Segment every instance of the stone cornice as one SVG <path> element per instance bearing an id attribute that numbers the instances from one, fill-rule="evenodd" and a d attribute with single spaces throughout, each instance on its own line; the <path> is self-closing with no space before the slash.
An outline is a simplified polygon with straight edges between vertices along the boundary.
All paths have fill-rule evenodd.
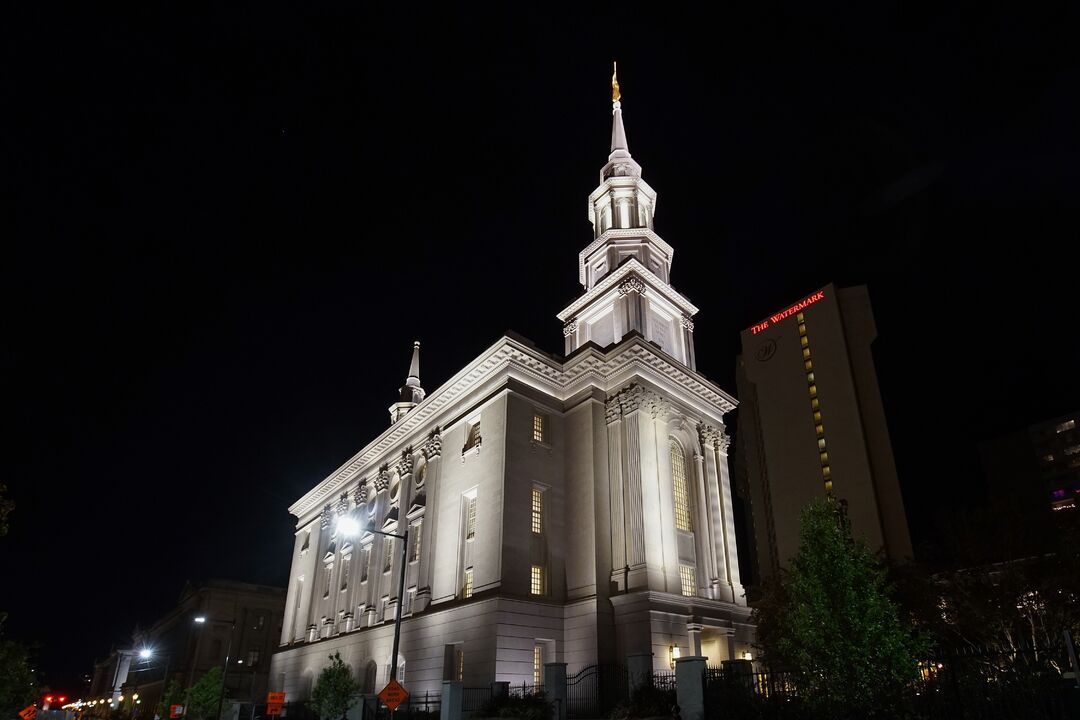
<path id="1" fill-rule="evenodd" d="M 644 237 L 664 251 L 667 256 L 669 268 L 675 252 L 672 247 L 650 228 L 613 228 L 606 231 L 579 253 L 579 282 L 584 286 L 586 282 L 586 275 L 585 266 L 587 258 L 599 248 L 614 238 L 637 237 Z"/>
<path id="2" fill-rule="evenodd" d="M 687 315 L 692 317 L 699 309 L 634 258 L 630 258 L 619 267 L 607 275 L 591 290 L 581 296 L 557 315 L 558 319 L 565 323 L 598 298 L 615 288 L 632 273 L 644 281 L 649 288 L 653 289 Z"/>
<path id="3" fill-rule="evenodd" d="M 565 400 L 591 384 L 606 391 L 615 390 L 641 375 L 673 400 L 693 407 L 719 421 L 724 414 L 735 408 L 736 400 L 707 380 L 636 335 L 623 341 L 607 352 L 588 347 L 562 363 L 510 336 L 502 338 L 445 384 L 428 395 L 420 404 L 292 505 L 288 510 L 302 522 L 356 482 L 376 471 L 380 463 L 397 462 L 406 445 L 421 446 L 436 426 L 446 427 L 461 412 L 457 401 L 494 380 L 511 376 L 535 386 L 559 400 Z"/>

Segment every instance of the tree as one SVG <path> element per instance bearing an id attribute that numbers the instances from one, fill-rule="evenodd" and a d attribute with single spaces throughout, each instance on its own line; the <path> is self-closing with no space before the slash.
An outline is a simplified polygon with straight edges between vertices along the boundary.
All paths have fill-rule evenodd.
<path id="1" fill-rule="evenodd" d="M 215 720 L 221 695 L 223 682 L 222 667 L 214 667 L 205 673 L 195 685 L 189 691 L 187 703 L 187 716 L 197 720 Z"/>
<path id="2" fill-rule="evenodd" d="M 30 666 L 29 650 L 20 643 L 0 637 L 0 718 L 16 717 L 17 712 L 33 702 L 35 697 L 35 678 Z M 0 634 L 6 615 L 0 612 Z"/>
<path id="3" fill-rule="evenodd" d="M 915 679 L 919 657 L 926 643 L 901 617 L 886 582 L 885 571 L 862 542 L 853 539 L 838 502 L 831 500 L 814 502 L 802 512 L 799 550 L 788 573 L 768 588 L 754 614 L 758 627 L 758 641 L 770 665 L 792 672 L 799 696 L 808 708 L 827 717 L 880 717 L 889 714 L 905 685 Z"/>
<path id="4" fill-rule="evenodd" d="M 184 705 L 184 691 L 178 680 L 173 680 L 164 691 L 160 702 L 157 709 L 157 713 L 160 718 L 169 718 L 170 714 L 169 710 L 172 705 Z"/>
<path id="5" fill-rule="evenodd" d="M 5 485 L 0 483 L 0 536 L 5 536 L 8 532 L 7 516 L 15 509 L 15 503 L 6 496 L 7 489 Z"/>
<path id="6" fill-rule="evenodd" d="M 330 664 L 321 671 L 312 693 L 312 704 L 317 713 L 324 718 L 336 718 L 344 716 L 347 710 L 356 702 L 361 688 L 359 682 L 353 678 L 351 668 L 342 661 L 338 652 L 329 655 Z"/>

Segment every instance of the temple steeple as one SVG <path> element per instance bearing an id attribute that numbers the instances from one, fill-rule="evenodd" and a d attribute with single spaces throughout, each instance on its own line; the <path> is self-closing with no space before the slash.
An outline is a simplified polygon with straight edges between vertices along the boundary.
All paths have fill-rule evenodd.
<path id="1" fill-rule="evenodd" d="M 390 406 L 389 410 L 392 424 L 399 420 L 424 399 L 426 393 L 420 385 L 419 370 L 419 353 L 420 345 L 419 341 L 415 341 L 408 375 L 404 384 L 399 391 L 399 401 Z"/>
<path id="2" fill-rule="evenodd" d="M 670 272 L 674 251 L 652 228 L 658 194 L 642 179 L 642 168 L 630 154 L 624 125 L 621 90 L 616 73 L 612 77 L 612 124 L 610 154 L 600 173 L 600 184 L 588 197 L 588 215 L 594 231 L 594 240 L 579 255 L 579 280 L 587 293 L 558 315 L 564 324 L 567 354 L 589 341 L 603 347 L 619 341 L 629 332 L 636 331 L 691 368 L 695 366 L 692 337 L 694 306 L 670 286 Z"/>

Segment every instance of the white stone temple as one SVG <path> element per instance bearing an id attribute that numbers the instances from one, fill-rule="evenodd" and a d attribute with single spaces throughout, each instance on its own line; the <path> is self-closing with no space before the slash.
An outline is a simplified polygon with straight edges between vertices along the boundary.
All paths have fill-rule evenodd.
<path id="1" fill-rule="evenodd" d="M 504 335 L 435 391 L 426 394 L 420 385 L 419 342 L 388 428 L 288 508 L 298 519 L 280 649 L 273 657 L 270 683 L 292 700 L 305 700 L 330 654 L 338 651 L 368 692 L 379 690 L 390 677 L 395 612 L 402 613 L 398 677 L 411 693 L 438 692 L 444 679 L 479 687 L 497 681 L 531 684 L 540 680 L 544 663 L 564 661 L 570 674 L 593 664 L 626 663 L 626 655 L 652 652 L 655 669 L 669 669 L 673 656 L 706 655 L 712 665 L 749 654 L 753 631 L 739 576 L 723 415 L 735 407 L 735 399 L 695 371 L 693 305 L 669 284 L 674 251 L 653 229 L 657 197 L 629 152 L 617 86 L 614 82 L 611 152 L 587 204 L 594 238 L 577 256 L 583 294 L 558 315 L 564 326 L 565 357 L 552 356 L 520 337 Z M 403 597 L 398 594 L 403 541 L 370 531 L 401 534 L 408 529 Z"/>

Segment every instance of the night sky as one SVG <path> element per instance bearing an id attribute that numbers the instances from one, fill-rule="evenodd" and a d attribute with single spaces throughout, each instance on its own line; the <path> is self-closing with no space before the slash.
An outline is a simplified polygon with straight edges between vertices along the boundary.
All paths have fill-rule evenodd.
<path id="1" fill-rule="evenodd" d="M 557 312 L 578 295 L 576 255 L 592 238 L 585 205 L 609 150 L 611 60 L 618 59 L 629 148 L 659 195 L 656 229 L 675 249 L 672 284 L 702 309 L 695 319 L 699 369 L 732 394 L 739 331 L 829 282 L 869 285 L 879 331 L 874 354 L 915 544 L 932 553 L 940 523 L 980 499 L 977 442 L 1080 407 L 1080 285 L 1074 257 L 1080 236 L 1080 61 L 1076 4 L 1047 2 L 995 10 L 985 4 L 753 3 L 693 16 L 671 4 L 576 6 L 571 12 L 532 2 L 486 13 L 364 3 L 147 3 L 111 16 L 98 4 L 41 2 L 10 7 L 0 35 L 4 68 L 0 179 L 5 200 L 2 292 L 3 474 L 17 507 L 0 551 L 7 636 L 38 643 L 44 681 L 74 694 L 92 661 L 173 605 L 187 578 L 225 578 L 285 585 L 294 523 L 286 507 L 385 429 L 415 338 L 422 342 L 421 379 L 429 393 L 511 328 L 556 353 L 563 347 Z"/>

